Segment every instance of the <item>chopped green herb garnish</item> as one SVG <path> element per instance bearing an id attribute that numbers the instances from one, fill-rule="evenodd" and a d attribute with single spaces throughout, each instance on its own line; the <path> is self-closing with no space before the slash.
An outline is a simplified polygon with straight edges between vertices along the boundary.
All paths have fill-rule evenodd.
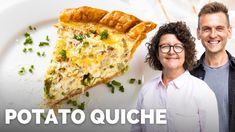
<path id="1" fill-rule="evenodd" d="M 89 31 L 93 34 L 97 34 L 97 31 L 95 30 L 91 30 Z"/>
<path id="2" fill-rule="evenodd" d="M 112 81 L 106 84 L 107 86 L 107 87 L 111 88 L 111 92 L 114 93 L 115 89 L 115 87 L 119 88 L 119 91 L 124 92 L 124 88 L 122 84 L 121 86 L 121 83 L 115 80 Z"/>
<path id="3" fill-rule="evenodd" d="M 50 41 L 48 34 L 46 37 L 46 41 Z"/>
<path id="4" fill-rule="evenodd" d="M 115 87 L 110 83 L 105 84 L 107 85 L 107 87 L 111 88 L 111 93 L 114 93 L 115 89 Z"/>
<path id="5" fill-rule="evenodd" d="M 125 87 L 121 86 L 119 87 L 119 91 L 124 92 L 124 88 Z"/>
<path id="6" fill-rule="evenodd" d="M 63 93 L 62 91 L 61 95 L 65 95 L 64 91 Z"/>
<path id="7" fill-rule="evenodd" d="M 24 45 L 28 44 L 32 44 L 33 42 L 33 41 L 29 33 L 26 32 L 24 35 L 26 39 L 25 38 Z"/>
<path id="8" fill-rule="evenodd" d="M 40 116 L 45 122 L 46 118 L 44 114 L 40 114 Z"/>
<path id="9" fill-rule="evenodd" d="M 72 104 L 73 106 L 77 106 L 78 105 L 76 100 L 69 100 L 68 99 L 67 104 Z"/>
<path id="10" fill-rule="evenodd" d="M 78 41 L 82 42 L 85 37 L 83 34 L 81 34 L 78 36 L 74 34 L 74 39 L 78 40 Z"/>
<path id="11" fill-rule="evenodd" d="M 82 110 L 86 109 L 85 108 L 85 102 L 83 102 L 80 104 L 78 104 L 76 100 L 69 100 L 68 99 L 67 104 L 71 104 L 76 107 L 77 107 Z M 70 109 L 73 110 L 73 108 Z"/>
<path id="12" fill-rule="evenodd" d="M 39 45 L 39 47 L 45 46 L 49 46 L 49 43 L 47 42 L 40 42 Z"/>
<path id="13" fill-rule="evenodd" d="M 90 38 L 90 34 L 88 33 L 86 33 L 86 35 L 89 39 Z"/>
<path id="14" fill-rule="evenodd" d="M 119 87 L 121 86 L 121 83 L 115 80 L 114 79 L 111 83 L 116 86 Z"/>
<path id="15" fill-rule="evenodd" d="M 87 86 L 93 78 L 90 73 L 86 73 L 88 74 L 83 75 L 83 79 L 81 80 L 81 84 L 85 86 Z"/>
<path id="16" fill-rule="evenodd" d="M 27 52 L 27 49 L 25 48 L 24 47 L 22 51 L 25 53 Z"/>
<path id="17" fill-rule="evenodd" d="M 109 65 L 110 69 L 111 68 L 115 67 L 113 65 Z"/>
<path id="18" fill-rule="evenodd" d="M 36 53 L 39 57 L 44 56 L 42 57 L 46 56 L 45 52 L 38 52 Z"/>
<path id="19" fill-rule="evenodd" d="M 26 72 L 24 67 L 21 67 L 19 71 L 18 72 L 19 75 L 22 75 Z"/>
<path id="20" fill-rule="evenodd" d="M 100 35 L 100 39 L 103 40 L 108 38 L 108 30 L 105 30 L 101 32 Z"/>
<path id="21" fill-rule="evenodd" d="M 50 96 L 50 90 L 52 83 L 52 77 L 49 78 L 46 78 L 44 81 L 44 93 L 46 96 L 46 97 L 50 99 L 51 94 Z"/>
<path id="22" fill-rule="evenodd" d="M 28 51 L 31 52 L 34 50 L 31 48 L 29 48 Z"/>
<path id="23" fill-rule="evenodd" d="M 75 101 L 72 101 L 71 103 L 73 106 L 77 106 L 77 104 L 78 106 L 77 101 L 73 100 Z"/>
<path id="24" fill-rule="evenodd" d="M 123 73 L 126 73 L 127 72 L 129 68 L 127 64 L 122 70 Z"/>
<path id="25" fill-rule="evenodd" d="M 33 73 L 34 65 L 31 65 L 29 69 L 29 72 L 32 73 Z"/>
<path id="26" fill-rule="evenodd" d="M 79 106 L 78 104 L 78 108 L 82 110 L 86 109 L 85 108 L 85 102 L 82 102 Z"/>
<path id="27" fill-rule="evenodd" d="M 24 42 L 24 45 L 28 44 L 32 44 L 33 42 L 32 38 L 29 36 L 27 36 Z"/>
<path id="28" fill-rule="evenodd" d="M 41 56 L 41 53 L 39 52 L 36 53 L 38 54 L 36 55 Z"/>
<path id="29" fill-rule="evenodd" d="M 26 32 L 24 35 L 26 37 L 30 36 L 30 34 Z"/>
<path id="30" fill-rule="evenodd" d="M 67 59 L 66 50 L 62 49 L 59 53 L 62 58 L 62 60 L 66 61 L 65 60 Z"/>
<path id="31" fill-rule="evenodd" d="M 33 69 L 30 68 L 29 71 L 31 73 L 33 73 Z"/>
<path id="32" fill-rule="evenodd" d="M 43 53 L 40 55 L 45 56 L 46 55 L 45 52 L 41 52 Z"/>
<path id="33" fill-rule="evenodd" d="M 114 93 L 115 89 L 113 86 L 111 89 L 111 93 Z"/>
<path id="34" fill-rule="evenodd" d="M 140 86 L 142 83 L 142 82 L 139 78 L 138 83 Z"/>
<path id="35" fill-rule="evenodd" d="M 135 83 L 136 79 L 132 78 L 129 80 L 130 85 L 131 84 Z"/>
<path id="36" fill-rule="evenodd" d="M 81 52 L 81 47 L 78 51 L 78 54 L 82 53 Z"/>
<path id="37" fill-rule="evenodd" d="M 32 26 L 30 24 L 29 29 L 29 30 L 33 30 Z"/>
<path id="38" fill-rule="evenodd" d="M 27 48 L 23 48 L 22 52 L 23 51 L 25 54 L 27 52 Z M 31 52 L 34 50 L 32 48 L 28 48 L 28 51 Z"/>
<path id="39" fill-rule="evenodd" d="M 113 87 L 111 83 L 107 83 L 107 85 L 106 83 L 107 87 L 112 88 Z"/>
<path id="40" fill-rule="evenodd" d="M 72 100 L 68 100 L 67 103 L 67 104 L 71 104 Z"/>
<path id="41" fill-rule="evenodd" d="M 119 69 L 123 72 L 121 73 L 124 73 L 128 71 L 128 65 L 126 65 L 123 63 L 117 63 L 118 69 Z"/>
<path id="42" fill-rule="evenodd" d="M 28 30 L 36 30 L 36 27 L 32 27 L 31 24 L 28 28 L 30 29 Z"/>
<path id="43" fill-rule="evenodd" d="M 89 42 L 85 41 L 84 43 L 83 41 L 83 46 L 86 47 L 90 46 L 89 45 Z"/>
<path id="44" fill-rule="evenodd" d="M 89 92 L 86 92 L 86 97 L 89 97 Z"/>

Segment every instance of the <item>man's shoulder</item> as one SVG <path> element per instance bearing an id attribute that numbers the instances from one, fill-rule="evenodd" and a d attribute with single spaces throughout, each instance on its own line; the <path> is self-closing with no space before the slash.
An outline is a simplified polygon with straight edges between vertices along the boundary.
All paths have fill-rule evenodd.
<path id="1" fill-rule="evenodd" d="M 233 56 L 227 51 L 227 52 L 229 59 L 230 63 L 234 68 L 235 66 L 235 57 Z"/>

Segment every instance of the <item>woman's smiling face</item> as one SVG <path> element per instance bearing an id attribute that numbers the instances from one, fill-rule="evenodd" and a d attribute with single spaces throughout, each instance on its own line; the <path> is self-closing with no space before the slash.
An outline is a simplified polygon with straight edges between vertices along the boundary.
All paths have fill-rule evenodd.
<path id="1" fill-rule="evenodd" d="M 165 53 L 162 52 L 160 48 L 163 45 L 168 45 L 173 46 L 177 44 L 177 45 L 182 44 L 183 46 L 182 42 L 180 42 L 174 34 L 166 34 L 162 36 L 161 36 L 159 44 L 159 55 L 157 55 L 162 65 L 164 70 L 175 70 L 184 69 L 183 65 L 185 61 L 185 50 L 183 49 L 180 53 L 176 53 L 174 49 L 175 47 L 170 47 L 170 48 L 169 52 Z"/>

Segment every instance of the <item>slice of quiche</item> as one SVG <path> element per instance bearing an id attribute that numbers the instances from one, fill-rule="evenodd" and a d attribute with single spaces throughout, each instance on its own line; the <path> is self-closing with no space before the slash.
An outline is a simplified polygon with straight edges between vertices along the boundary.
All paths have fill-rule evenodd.
<path id="1" fill-rule="evenodd" d="M 63 101 L 82 93 L 92 87 L 101 83 L 105 83 L 114 77 L 125 73 L 128 67 L 128 63 L 131 59 L 136 49 L 144 38 L 145 39 L 147 33 L 157 26 L 152 22 L 145 22 L 133 16 L 120 11 L 116 11 L 108 12 L 104 10 L 85 6 L 81 6 L 83 7 L 66 9 L 61 12 L 58 24 L 55 25 L 58 29 L 59 40 L 58 40 L 53 53 L 52 59 L 47 71 L 44 82 L 44 92 L 46 105 L 50 107 L 55 107 Z"/>

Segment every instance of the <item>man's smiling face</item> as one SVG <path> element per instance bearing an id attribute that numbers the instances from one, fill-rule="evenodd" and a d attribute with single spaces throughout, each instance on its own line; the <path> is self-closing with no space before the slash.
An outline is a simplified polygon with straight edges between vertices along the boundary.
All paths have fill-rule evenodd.
<path id="1" fill-rule="evenodd" d="M 199 38 L 208 53 L 216 53 L 224 51 L 227 41 L 231 36 L 231 30 L 232 30 L 228 23 L 228 21 L 225 14 L 221 12 L 217 12 L 219 13 L 206 14 L 201 16 L 199 20 L 199 27 L 197 31 L 198 40 Z"/>

